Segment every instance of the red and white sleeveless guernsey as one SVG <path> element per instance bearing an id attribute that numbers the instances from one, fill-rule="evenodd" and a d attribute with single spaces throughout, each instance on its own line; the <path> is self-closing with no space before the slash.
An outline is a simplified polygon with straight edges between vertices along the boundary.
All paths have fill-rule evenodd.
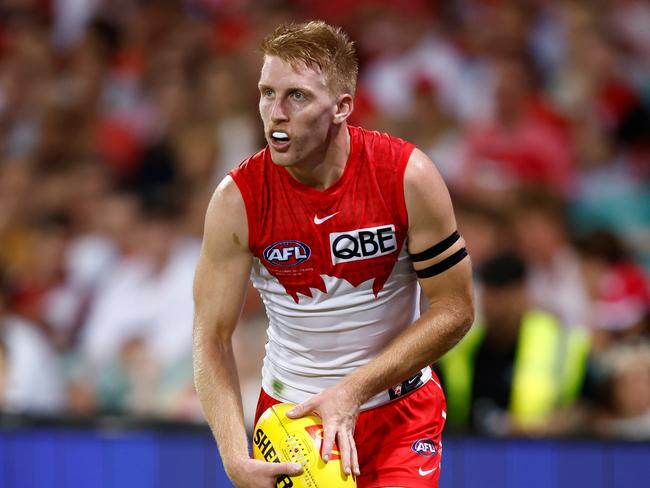
<path id="1" fill-rule="evenodd" d="M 274 164 L 268 147 L 243 162 L 230 173 L 243 197 L 247 213 L 250 249 L 255 257 L 251 278 L 264 303 L 269 321 L 268 340 L 262 373 L 262 387 L 269 395 L 281 401 L 298 403 L 334 384 L 344 376 L 371 360 L 398 334 L 418 317 L 420 312 L 420 291 L 405 245 L 408 222 L 403 187 L 404 170 L 414 146 L 400 139 L 381 133 L 350 126 L 350 153 L 343 174 L 335 184 L 322 192 L 293 179 L 285 169 Z M 388 402 L 393 396 L 387 390 L 369 400 L 362 408 L 366 409 Z M 432 375 L 429 367 L 423 370 L 418 385 L 426 382 Z"/>

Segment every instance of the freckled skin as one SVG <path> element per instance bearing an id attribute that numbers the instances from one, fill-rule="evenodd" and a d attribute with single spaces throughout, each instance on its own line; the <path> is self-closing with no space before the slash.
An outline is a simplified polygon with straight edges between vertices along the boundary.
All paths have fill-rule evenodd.
<path id="1" fill-rule="evenodd" d="M 266 56 L 259 82 L 260 96 L 259 109 L 268 141 L 272 129 L 287 130 L 291 138 L 291 144 L 287 151 L 280 152 L 270 146 L 273 162 L 285 167 L 309 165 L 308 160 L 322 158 L 329 144 L 331 123 L 335 105 L 334 98 L 326 84 L 324 73 L 301 65 L 293 66 L 289 63 L 276 57 Z"/>

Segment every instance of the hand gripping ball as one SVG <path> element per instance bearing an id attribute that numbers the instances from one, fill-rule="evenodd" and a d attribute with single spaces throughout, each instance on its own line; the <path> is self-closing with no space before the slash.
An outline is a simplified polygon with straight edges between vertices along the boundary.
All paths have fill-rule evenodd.
<path id="1" fill-rule="evenodd" d="M 356 488 L 356 482 L 352 475 L 345 475 L 338 453 L 338 448 L 335 443 L 330 456 L 330 461 L 326 464 L 321 457 L 321 453 L 323 438 L 323 430 L 322 421 L 318 416 L 312 415 L 296 419 L 291 419 L 286 416 L 286 412 L 293 408 L 295 404 L 283 403 L 268 408 L 260 417 L 255 427 L 253 435 L 253 458 L 270 462 L 292 462 L 302 464 L 303 470 L 302 475 L 290 477 L 286 475 L 278 478 L 276 487 L 281 488 Z"/>

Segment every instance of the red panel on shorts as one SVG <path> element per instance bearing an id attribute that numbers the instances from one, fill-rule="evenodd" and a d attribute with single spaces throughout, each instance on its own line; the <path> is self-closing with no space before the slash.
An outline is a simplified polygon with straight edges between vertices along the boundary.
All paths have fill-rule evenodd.
<path id="1" fill-rule="evenodd" d="M 357 479 L 358 488 L 377 488 L 391 486 L 406 486 L 410 488 L 438 488 L 441 467 L 442 441 L 442 433 L 445 421 L 443 415 L 446 408 L 444 395 L 434 374 L 434 378 L 417 390 L 392 402 L 360 413 L 356 426 L 355 437 L 360 464 L 361 475 Z M 262 390 L 260 394 L 256 411 L 255 422 L 267 408 L 279 402 Z"/>

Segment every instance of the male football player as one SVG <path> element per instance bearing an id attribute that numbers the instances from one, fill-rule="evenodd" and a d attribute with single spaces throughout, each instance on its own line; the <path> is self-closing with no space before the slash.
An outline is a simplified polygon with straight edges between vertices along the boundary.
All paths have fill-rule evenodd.
<path id="1" fill-rule="evenodd" d="M 462 239 L 458 234 L 448 191 L 432 161 L 412 144 L 389 135 L 351 126 L 346 122 L 353 109 L 358 67 L 354 47 L 345 33 L 322 22 L 280 26 L 263 41 L 264 60 L 259 81 L 259 107 L 268 146 L 236 167 L 219 185 L 208 207 L 201 255 L 196 272 L 194 342 L 195 381 L 206 417 L 216 438 L 226 472 L 237 487 L 274 487 L 278 476 L 299 474 L 301 467 L 290 463 L 267 463 L 250 458 L 231 339 L 239 317 L 249 276 L 261 295 L 270 321 L 257 415 L 276 402 L 298 403 L 290 416 L 299 417 L 315 411 L 324 421 L 323 459 L 339 456 L 346 473 L 356 475 L 359 488 L 436 486 L 440 474 L 441 438 L 445 415 L 444 395 L 429 365 L 457 343 L 473 322 L 471 267 Z"/>

